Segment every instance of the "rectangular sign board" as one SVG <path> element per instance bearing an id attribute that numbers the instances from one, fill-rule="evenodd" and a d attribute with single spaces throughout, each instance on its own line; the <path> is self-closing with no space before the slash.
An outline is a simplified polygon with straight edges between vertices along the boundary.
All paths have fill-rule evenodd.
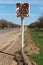
<path id="1" fill-rule="evenodd" d="M 16 13 L 17 17 L 28 17 L 29 15 L 29 4 L 27 3 L 22 3 L 24 4 L 18 3 L 16 5 Z"/>

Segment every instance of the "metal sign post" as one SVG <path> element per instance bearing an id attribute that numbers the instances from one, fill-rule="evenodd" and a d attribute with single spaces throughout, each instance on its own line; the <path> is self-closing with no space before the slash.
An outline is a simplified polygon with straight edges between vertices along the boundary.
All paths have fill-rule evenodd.
<path id="1" fill-rule="evenodd" d="M 23 53 L 24 41 L 24 17 L 21 17 L 21 50 Z"/>

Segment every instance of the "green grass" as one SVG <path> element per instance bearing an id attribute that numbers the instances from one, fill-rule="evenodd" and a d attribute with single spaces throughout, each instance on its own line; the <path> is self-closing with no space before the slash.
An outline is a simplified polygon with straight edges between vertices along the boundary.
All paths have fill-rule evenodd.
<path id="1" fill-rule="evenodd" d="M 31 59 L 32 58 L 35 62 L 36 60 L 37 65 L 43 65 L 43 29 L 39 29 L 33 28 L 28 30 L 30 30 L 31 37 L 32 35 L 32 39 L 36 44 L 38 48 L 39 46 L 40 50 L 40 54 L 36 55 L 35 54 L 31 55 L 29 55 Z"/>
<path id="2" fill-rule="evenodd" d="M 5 28 L 0 28 L 0 30 L 3 30 Z"/>

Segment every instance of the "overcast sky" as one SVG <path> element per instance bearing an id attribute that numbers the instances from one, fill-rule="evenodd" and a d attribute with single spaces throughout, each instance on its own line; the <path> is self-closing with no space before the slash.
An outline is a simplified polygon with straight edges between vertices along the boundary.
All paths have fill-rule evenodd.
<path id="1" fill-rule="evenodd" d="M 18 24 L 22 23 L 20 22 L 21 20 L 20 21 L 21 18 L 16 17 L 16 3 L 20 2 L 21 3 L 26 2 L 30 3 L 30 16 L 25 18 L 24 17 L 25 25 L 27 25 L 35 21 L 37 21 L 37 20 L 43 13 L 43 0 L 0 0 L 0 19 L 4 19 L 10 21 L 11 21 L 17 24 Z"/>

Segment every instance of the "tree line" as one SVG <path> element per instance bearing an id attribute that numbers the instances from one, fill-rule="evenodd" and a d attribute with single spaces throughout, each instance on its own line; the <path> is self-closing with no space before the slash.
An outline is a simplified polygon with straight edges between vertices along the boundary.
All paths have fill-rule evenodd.
<path id="1" fill-rule="evenodd" d="M 43 16 L 42 16 L 40 17 L 39 17 L 37 21 L 33 23 L 32 23 L 27 27 L 32 28 L 43 28 Z"/>
<path id="2" fill-rule="evenodd" d="M 0 28 L 15 28 L 20 27 L 20 25 L 12 23 L 12 22 L 7 21 L 3 19 L 1 19 L 0 22 Z"/>

